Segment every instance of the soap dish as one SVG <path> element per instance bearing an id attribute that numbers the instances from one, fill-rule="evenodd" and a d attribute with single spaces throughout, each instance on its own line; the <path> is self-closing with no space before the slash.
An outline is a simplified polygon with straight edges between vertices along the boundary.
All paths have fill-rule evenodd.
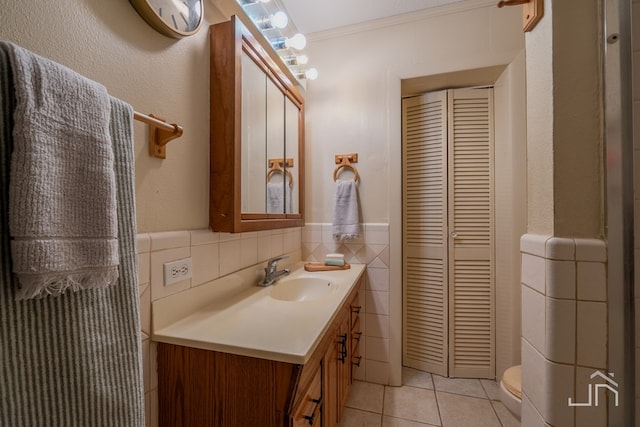
<path id="1" fill-rule="evenodd" d="M 350 264 L 345 262 L 344 266 L 338 266 L 326 265 L 322 262 L 310 262 L 304 264 L 304 270 L 312 272 L 319 271 L 323 271 L 346 270 L 351 268 Z"/>

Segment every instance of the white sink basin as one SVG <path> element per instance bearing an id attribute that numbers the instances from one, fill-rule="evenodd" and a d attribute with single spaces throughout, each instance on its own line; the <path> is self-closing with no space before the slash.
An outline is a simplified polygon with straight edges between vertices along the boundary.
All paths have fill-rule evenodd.
<path id="1" fill-rule="evenodd" d="M 327 279 L 311 277 L 301 277 L 281 280 L 272 287 L 270 294 L 272 298 L 285 301 L 295 301 L 300 302 L 317 300 L 326 297 L 336 290 L 336 285 Z"/>

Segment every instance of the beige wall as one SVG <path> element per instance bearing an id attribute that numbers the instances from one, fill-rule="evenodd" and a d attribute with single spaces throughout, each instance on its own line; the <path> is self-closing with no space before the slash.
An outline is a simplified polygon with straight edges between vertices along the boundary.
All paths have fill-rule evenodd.
<path id="1" fill-rule="evenodd" d="M 128 1 L 78 0 L 43 1 L 33 0 L 0 0 L 1 19 L 0 39 L 11 41 L 62 64 L 106 86 L 110 94 L 130 103 L 136 111 L 161 116 L 184 127 L 184 136 L 168 144 L 166 161 L 149 157 L 147 141 L 148 126 L 135 121 L 136 194 L 138 232 L 192 229 L 208 227 L 209 113 L 209 56 L 208 25 L 223 19 L 215 9 L 205 0 L 205 21 L 202 29 L 194 36 L 180 40 L 170 39 L 156 32 L 140 17 Z"/>
<path id="2" fill-rule="evenodd" d="M 393 193 L 400 191 L 400 187 L 393 187 L 391 176 L 400 176 L 400 171 L 389 162 L 393 152 L 400 152 L 400 79 L 410 78 L 510 63 L 523 47 L 520 11 L 515 8 L 497 9 L 493 3 L 475 1 L 468 4 L 485 4 L 464 11 L 461 6 L 436 9 L 411 21 L 383 27 L 353 27 L 354 32 L 343 31 L 312 35 L 309 44 L 309 57 L 320 74 L 318 79 L 307 84 L 307 175 L 307 189 L 306 210 L 308 222 L 332 222 L 334 153 L 358 152 L 360 156 L 357 166 L 361 177 L 359 192 L 362 210 L 362 223 L 388 223 L 393 207 Z"/>
<path id="3" fill-rule="evenodd" d="M 495 313 L 496 333 L 496 378 L 500 379 L 505 370 L 521 363 L 521 337 L 520 236 L 526 233 L 527 226 L 526 123 L 525 54 L 523 50 L 498 78 L 494 86 L 495 136 L 494 159 L 494 187 L 495 207 L 494 211 L 495 237 L 495 266 L 496 308 Z"/>
<path id="4" fill-rule="evenodd" d="M 529 233 L 602 238 L 604 218 L 603 190 L 602 85 L 599 10 L 598 2 L 587 2 L 587 7 L 576 1 L 555 2 L 545 1 L 545 17 L 532 32 L 527 33 L 527 91 L 528 129 Z M 569 25 L 574 22 L 585 22 L 589 25 Z"/>

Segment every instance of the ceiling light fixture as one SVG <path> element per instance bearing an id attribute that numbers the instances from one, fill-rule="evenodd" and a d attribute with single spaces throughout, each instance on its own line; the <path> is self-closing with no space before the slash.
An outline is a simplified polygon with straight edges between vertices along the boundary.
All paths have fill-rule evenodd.
<path id="1" fill-rule="evenodd" d="M 286 65 L 291 66 L 304 65 L 308 63 L 309 59 L 307 55 L 301 54 L 303 55 L 296 55 L 285 57 L 282 58 Z"/>
<path id="2" fill-rule="evenodd" d="M 293 37 L 289 38 L 285 37 L 281 37 L 271 41 L 272 46 L 277 50 L 284 49 L 292 48 L 298 50 L 302 50 L 306 45 L 306 39 L 303 34 L 297 33 Z"/>
<path id="3" fill-rule="evenodd" d="M 271 15 L 255 21 L 257 27 L 261 30 L 266 30 L 275 28 L 280 29 L 284 29 L 288 24 L 288 17 L 283 11 L 279 11 Z"/>
<path id="4" fill-rule="evenodd" d="M 317 79 L 318 75 L 318 72 L 316 68 L 309 68 L 309 69 L 303 72 L 297 72 L 296 74 L 296 78 L 301 79 L 313 80 Z"/>
<path id="5" fill-rule="evenodd" d="M 267 3 L 271 1 L 269 0 L 238 0 L 241 5 L 241 6 L 245 6 L 252 5 L 259 3 Z"/>

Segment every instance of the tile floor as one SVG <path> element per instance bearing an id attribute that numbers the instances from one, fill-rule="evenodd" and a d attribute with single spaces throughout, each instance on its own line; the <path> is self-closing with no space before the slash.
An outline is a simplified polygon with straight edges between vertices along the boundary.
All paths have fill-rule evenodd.
<path id="1" fill-rule="evenodd" d="M 495 381 L 471 379 L 450 379 L 409 368 L 403 368 L 403 386 L 395 387 L 357 381 L 352 386 L 340 427 L 408 427 L 431 426 L 456 427 L 519 427 L 520 423 L 504 406 L 499 399 L 499 389 Z"/>

